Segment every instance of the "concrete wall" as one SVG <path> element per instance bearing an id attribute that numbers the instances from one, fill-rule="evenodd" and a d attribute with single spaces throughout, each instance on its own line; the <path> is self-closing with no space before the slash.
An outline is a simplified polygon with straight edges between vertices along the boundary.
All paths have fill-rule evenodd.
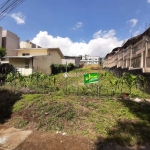
<path id="1" fill-rule="evenodd" d="M 57 50 L 54 50 L 50 49 L 52 50 L 47 50 L 47 55 L 50 55 L 52 58 L 52 63 L 55 64 L 62 64 L 62 58 L 60 54 L 59 54 Z"/>
<path id="2" fill-rule="evenodd" d="M 2 27 L 0 27 L 0 47 L 2 47 Z"/>
<path id="3" fill-rule="evenodd" d="M 33 59 L 33 64 L 34 72 L 39 71 L 40 71 L 45 74 L 51 74 L 51 64 L 61 64 L 62 62 L 62 58 L 58 52 L 59 51 L 53 50 L 47 50 L 47 54 L 48 54 L 50 55 L 42 56 L 34 56 Z"/>
<path id="4" fill-rule="evenodd" d="M 7 52 L 6 56 L 16 56 L 17 54 L 17 52 L 12 50 L 17 49 L 19 49 L 20 45 L 19 47 L 20 39 L 16 34 L 15 34 L 9 31 L 5 30 L 3 30 L 2 33 L 2 47 L 6 48 L 6 52 Z"/>
<path id="5" fill-rule="evenodd" d="M 51 67 L 50 67 L 52 63 L 52 56 L 48 55 L 46 56 L 34 56 L 33 59 L 33 72 L 40 71 L 45 74 L 46 74 L 50 75 L 51 73 Z"/>

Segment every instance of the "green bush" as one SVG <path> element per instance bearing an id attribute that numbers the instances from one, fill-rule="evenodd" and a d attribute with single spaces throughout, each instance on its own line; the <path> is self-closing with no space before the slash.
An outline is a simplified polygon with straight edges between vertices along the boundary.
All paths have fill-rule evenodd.
<path id="1" fill-rule="evenodd" d="M 14 72 L 15 70 L 15 68 L 10 64 L 1 64 L 0 67 L 0 80 L 2 80 L 6 79 L 7 75 L 11 72 Z"/>
<path id="2" fill-rule="evenodd" d="M 56 74 L 64 72 L 66 72 L 66 65 L 64 64 L 53 64 L 51 65 L 52 73 L 52 74 Z M 70 71 L 74 69 L 75 68 L 74 64 L 70 63 L 67 65 L 67 71 Z"/>

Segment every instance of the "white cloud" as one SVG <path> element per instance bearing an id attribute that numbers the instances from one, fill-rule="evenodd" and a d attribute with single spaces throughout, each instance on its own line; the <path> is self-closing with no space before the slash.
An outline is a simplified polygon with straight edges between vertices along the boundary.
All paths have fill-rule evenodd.
<path id="1" fill-rule="evenodd" d="M 83 27 L 84 24 L 81 22 L 77 22 L 73 28 L 75 30 L 79 29 L 79 28 Z"/>
<path id="2" fill-rule="evenodd" d="M 134 36 L 136 36 L 140 34 L 140 31 L 138 30 L 134 32 L 133 35 Z"/>
<path id="3" fill-rule="evenodd" d="M 72 42 L 70 38 L 66 37 L 65 38 L 57 36 L 58 37 L 54 37 L 51 35 L 49 35 L 47 31 L 40 31 L 32 41 L 33 43 L 37 43 L 36 44 L 46 48 L 59 47 L 64 55 L 66 55 L 75 56 L 88 54 L 92 56 L 98 56 L 103 57 L 112 50 L 112 49 L 121 45 L 123 41 L 119 41 L 114 35 L 115 35 L 115 31 L 113 30 L 107 31 L 109 32 L 104 31 L 104 32 L 100 30 L 97 33 L 104 33 L 100 36 L 97 36 L 97 38 L 93 39 L 92 39 L 87 43 L 83 42 L 85 41 L 77 42 Z M 95 34 L 92 36 L 96 36 L 96 33 Z"/>
<path id="4" fill-rule="evenodd" d="M 16 13 L 11 14 L 11 17 L 15 20 L 17 24 L 21 24 L 19 25 L 25 24 L 25 16 L 20 12 Z"/>
<path id="5" fill-rule="evenodd" d="M 95 34 L 94 32 L 93 38 L 98 39 L 96 38 L 100 38 L 102 31 L 101 30 L 97 31 Z"/>
<path id="6" fill-rule="evenodd" d="M 150 3 L 150 0 L 146 1 L 149 3 Z"/>
<path id="7" fill-rule="evenodd" d="M 131 32 L 133 34 L 131 35 L 136 36 L 142 33 L 143 32 L 145 32 L 142 30 L 146 30 L 143 28 L 145 28 L 145 24 L 141 24 L 143 25 L 139 26 L 138 30 L 133 31 L 132 29 Z"/>
<path id="8" fill-rule="evenodd" d="M 132 19 L 129 21 L 132 25 L 132 27 L 136 26 L 136 25 L 138 21 L 138 19 Z"/>
<path id="9" fill-rule="evenodd" d="M 94 33 L 93 38 L 108 38 L 112 37 L 116 34 L 115 30 L 111 29 L 113 30 L 105 31 L 103 31 L 99 30 L 98 32 Z"/>

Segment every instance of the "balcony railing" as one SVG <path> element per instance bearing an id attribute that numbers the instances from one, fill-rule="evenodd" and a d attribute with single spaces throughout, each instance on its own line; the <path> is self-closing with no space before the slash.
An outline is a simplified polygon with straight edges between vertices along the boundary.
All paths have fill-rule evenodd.
<path id="1" fill-rule="evenodd" d="M 141 61 L 141 57 L 136 57 L 138 58 L 132 59 L 132 67 L 135 68 L 140 68 Z"/>
<path id="2" fill-rule="evenodd" d="M 145 52 L 145 47 L 141 47 L 141 49 L 140 49 L 135 53 L 138 54 L 139 54 L 143 52 L 144 50 Z"/>

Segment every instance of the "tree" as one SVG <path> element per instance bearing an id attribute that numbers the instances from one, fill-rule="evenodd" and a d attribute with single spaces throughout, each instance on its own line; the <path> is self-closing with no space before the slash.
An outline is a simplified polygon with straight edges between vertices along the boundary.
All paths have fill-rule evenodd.
<path id="1" fill-rule="evenodd" d="M 5 56 L 6 52 L 6 49 L 2 47 L 0 47 L 0 58 Z"/>

